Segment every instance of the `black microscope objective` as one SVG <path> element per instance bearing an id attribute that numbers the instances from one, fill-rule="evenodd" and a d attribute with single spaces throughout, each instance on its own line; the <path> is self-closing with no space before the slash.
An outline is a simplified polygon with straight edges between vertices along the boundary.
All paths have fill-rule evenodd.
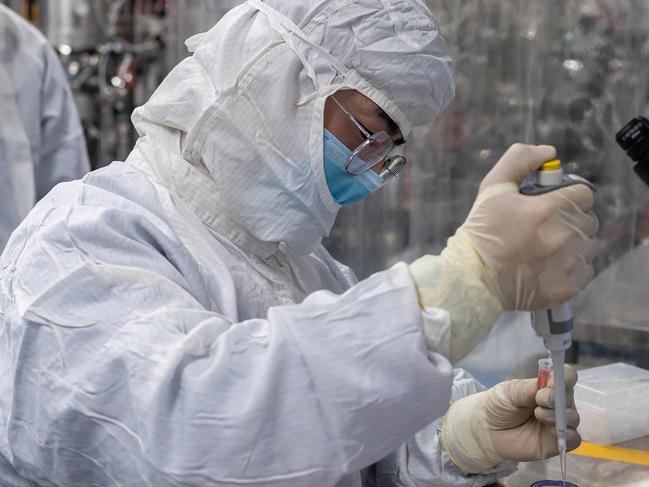
<path id="1" fill-rule="evenodd" d="M 635 163 L 634 170 L 645 183 L 649 186 L 649 120 L 644 117 L 636 117 L 617 133 L 616 138 L 617 142 L 620 146 Z"/>

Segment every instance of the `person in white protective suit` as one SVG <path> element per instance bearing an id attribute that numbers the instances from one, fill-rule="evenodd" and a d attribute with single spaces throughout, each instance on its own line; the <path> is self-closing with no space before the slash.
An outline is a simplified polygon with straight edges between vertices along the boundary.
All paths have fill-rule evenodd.
<path id="1" fill-rule="evenodd" d="M 403 262 L 358 283 L 349 269 L 333 260 L 319 242 L 332 226 L 340 203 L 369 195 L 403 165 L 393 147 L 407 140 L 412 127 L 432 120 L 454 96 L 451 60 L 434 18 L 421 0 L 249 1 L 228 13 L 214 28 L 187 41 L 193 55 L 181 62 L 132 118 L 141 137 L 126 162 L 116 162 L 76 182 L 59 185 L 28 215 L 1 258 L 0 399 L 0 484 L 14 486 L 205 486 L 210 485 L 289 486 L 482 486 L 512 472 L 516 463 L 557 454 L 552 423 L 552 389 L 536 390 L 535 381 L 508 381 L 486 391 L 463 371 L 453 372 L 451 364 L 472 350 L 504 309 L 539 309 L 575 295 L 591 280 L 597 220 L 591 213 L 592 195 L 586 187 L 572 187 L 534 198 L 519 195 L 517 183 L 555 153 L 551 147 L 513 146 L 484 181 L 474 209 L 441 256 L 426 256 L 409 265 Z M 578 445 L 576 411 L 570 409 L 570 447 Z M 569 371 L 569 389 L 577 378 Z"/>
<path id="2" fill-rule="evenodd" d="M 90 170 L 83 132 L 65 74 L 54 50 L 39 31 L 4 5 L 0 5 L 0 111 L 2 118 L 0 125 L 0 193 L 2 200 L 0 207 L 0 251 L 4 248 L 12 232 L 38 201 L 58 183 L 80 178 Z"/>

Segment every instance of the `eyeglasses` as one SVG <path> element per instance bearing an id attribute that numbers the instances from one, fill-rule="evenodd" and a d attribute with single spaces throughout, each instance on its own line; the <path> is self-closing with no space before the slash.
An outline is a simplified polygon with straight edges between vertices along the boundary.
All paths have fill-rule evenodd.
<path id="1" fill-rule="evenodd" d="M 337 106 L 349 117 L 363 135 L 366 140 L 356 148 L 348 159 L 345 168 L 348 173 L 354 175 L 358 175 L 372 168 L 383 160 L 384 162 L 383 166 L 379 173 L 384 182 L 385 182 L 398 174 L 406 164 L 406 159 L 399 155 L 387 158 L 394 148 L 394 142 L 388 133 L 384 131 L 373 133 L 369 131 L 344 107 L 334 98 L 331 97 Z"/>

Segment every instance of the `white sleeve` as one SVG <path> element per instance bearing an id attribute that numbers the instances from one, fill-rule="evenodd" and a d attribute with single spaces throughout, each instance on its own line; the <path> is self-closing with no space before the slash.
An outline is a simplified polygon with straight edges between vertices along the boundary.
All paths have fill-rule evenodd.
<path id="1" fill-rule="evenodd" d="M 461 471 L 452 461 L 444 449 L 440 439 L 443 417 L 438 419 L 420 431 L 409 441 L 401 446 L 398 450 L 379 462 L 370 469 L 370 479 L 369 486 L 398 487 L 481 487 L 495 483 L 498 479 L 510 475 L 516 471 L 516 462 L 505 462 L 498 466 L 491 472 L 485 475 L 468 475 Z M 469 373 L 461 369 L 456 369 L 453 384 L 452 401 L 485 390 Z"/>
<path id="2" fill-rule="evenodd" d="M 22 228 L 3 264 L 1 298 L 0 368 L 10 375 L 0 385 L 0 418 L 9 438 L 11 463 L 20 474 L 37 483 L 70 487 L 92 485 L 158 486 L 223 485 L 272 486 L 334 485 L 343 475 L 358 471 L 382 458 L 447 410 L 453 372 L 446 358 L 425 352 L 416 291 L 405 263 L 368 278 L 341 295 L 318 291 L 300 304 L 270 308 L 265 318 L 232 323 L 223 314 L 236 312 L 236 292 L 225 264 L 213 263 L 223 269 L 220 292 L 232 300 L 227 310 L 207 309 L 191 281 L 200 270 L 164 225 L 120 207 L 94 208 L 75 206 L 48 208 L 45 202 Z"/>
<path id="3" fill-rule="evenodd" d="M 426 308 L 422 310 L 422 328 L 426 341 L 427 347 L 449 359 L 451 354 L 451 330 L 452 330 L 450 313 L 446 310 L 438 308 Z"/>

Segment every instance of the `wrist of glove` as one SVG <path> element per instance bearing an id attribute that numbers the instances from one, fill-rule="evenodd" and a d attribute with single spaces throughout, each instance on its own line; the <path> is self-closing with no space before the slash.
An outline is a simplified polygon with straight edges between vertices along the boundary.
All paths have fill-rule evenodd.
<path id="1" fill-rule="evenodd" d="M 417 288 L 419 302 L 422 308 L 440 308 L 449 312 L 451 321 L 450 360 L 453 364 L 458 361 L 473 349 L 484 337 L 503 311 L 502 298 L 495 275 L 484 263 L 461 229 L 448 241 L 448 245 L 440 256 L 427 255 L 410 264 L 409 269 Z M 425 326 L 423 332 L 429 350 L 437 350 L 438 330 L 428 330 Z"/>
<path id="2" fill-rule="evenodd" d="M 548 388 L 537 390 L 536 379 L 504 381 L 487 391 L 462 398 L 452 405 L 445 418 L 441 436 L 443 446 L 451 459 L 466 474 L 483 474 L 506 460 L 519 461 L 530 461 L 548 458 L 558 454 L 554 415 L 553 380 L 549 381 Z M 579 416 L 574 406 L 573 389 L 578 377 L 573 368 L 566 366 L 566 384 L 568 395 L 568 449 L 572 450 L 578 447 L 581 441 L 576 429 L 579 423 Z"/>

